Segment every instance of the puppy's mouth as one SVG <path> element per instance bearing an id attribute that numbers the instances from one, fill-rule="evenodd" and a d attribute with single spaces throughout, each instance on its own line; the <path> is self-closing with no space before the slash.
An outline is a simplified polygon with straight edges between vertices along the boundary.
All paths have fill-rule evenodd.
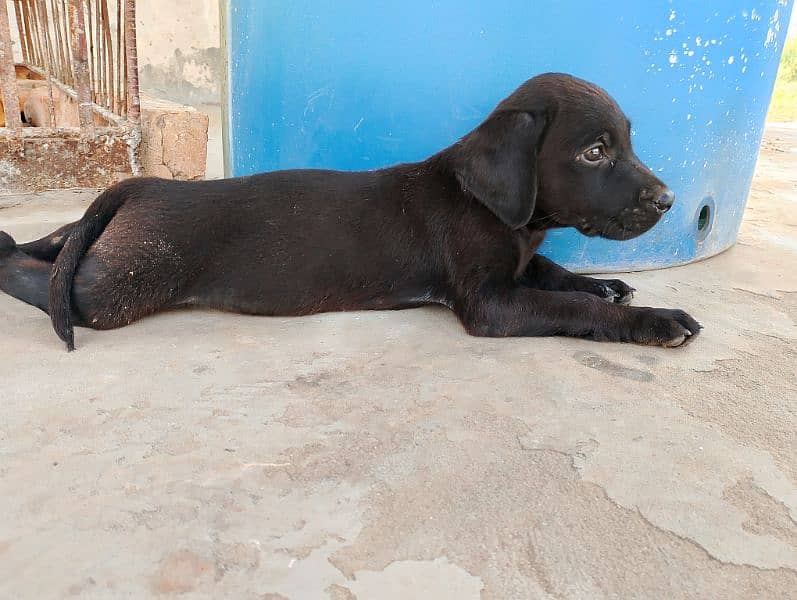
<path id="1" fill-rule="evenodd" d="M 650 230 L 653 226 L 657 224 L 661 217 L 661 213 L 637 212 L 630 210 L 624 210 L 618 215 L 602 219 L 600 223 L 589 219 L 583 219 L 576 225 L 576 229 L 585 236 L 592 237 L 601 237 L 612 240 L 623 241 L 635 238 Z"/>

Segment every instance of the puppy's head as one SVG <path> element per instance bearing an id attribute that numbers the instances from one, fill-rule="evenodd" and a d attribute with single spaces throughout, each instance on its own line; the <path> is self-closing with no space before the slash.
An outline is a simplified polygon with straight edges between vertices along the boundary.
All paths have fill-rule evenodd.
<path id="1" fill-rule="evenodd" d="M 453 169 L 463 189 L 472 194 L 510 227 L 519 228 L 527 225 L 572 226 L 587 235 L 621 240 L 633 238 L 650 229 L 673 204 L 674 194 L 635 156 L 630 139 L 630 123 L 614 100 L 603 90 L 585 81 L 564 74 L 545 74 L 529 80 L 503 101 L 481 125 L 449 150 Z"/>

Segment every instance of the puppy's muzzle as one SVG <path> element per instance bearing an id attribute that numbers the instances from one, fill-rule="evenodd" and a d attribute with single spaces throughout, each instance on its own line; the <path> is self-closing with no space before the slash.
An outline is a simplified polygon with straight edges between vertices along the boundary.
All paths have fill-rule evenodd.
<path id="1" fill-rule="evenodd" d="M 673 205 L 675 200 L 675 194 L 668 188 L 664 187 L 653 190 L 647 188 L 643 188 L 640 193 L 640 200 L 644 205 L 652 207 L 659 215 L 666 213 Z"/>

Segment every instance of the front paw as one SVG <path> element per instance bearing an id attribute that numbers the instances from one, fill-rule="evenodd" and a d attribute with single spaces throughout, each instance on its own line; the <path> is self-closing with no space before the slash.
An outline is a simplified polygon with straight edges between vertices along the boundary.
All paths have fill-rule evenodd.
<path id="1" fill-rule="evenodd" d="M 652 308 L 640 308 L 632 323 L 630 335 L 632 341 L 642 344 L 669 347 L 676 347 L 686 345 L 695 339 L 703 327 L 686 312 L 679 310 Z"/>
<path id="2" fill-rule="evenodd" d="M 631 287 L 622 281 L 617 279 L 608 280 L 594 279 L 596 289 L 595 294 L 601 297 L 606 301 L 621 304 L 630 304 L 636 289 Z"/>

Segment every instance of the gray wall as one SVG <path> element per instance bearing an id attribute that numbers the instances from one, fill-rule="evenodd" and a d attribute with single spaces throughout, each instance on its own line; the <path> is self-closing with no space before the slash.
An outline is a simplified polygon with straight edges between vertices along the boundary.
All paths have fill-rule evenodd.
<path id="1" fill-rule="evenodd" d="M 219 18 L 219 0 L 137 0 L 137 30 L 140 84 L 142 91 L 154 96 L 192 105 L 219 103 L 223 74 L 223 62 L 220 47 Z"/>

